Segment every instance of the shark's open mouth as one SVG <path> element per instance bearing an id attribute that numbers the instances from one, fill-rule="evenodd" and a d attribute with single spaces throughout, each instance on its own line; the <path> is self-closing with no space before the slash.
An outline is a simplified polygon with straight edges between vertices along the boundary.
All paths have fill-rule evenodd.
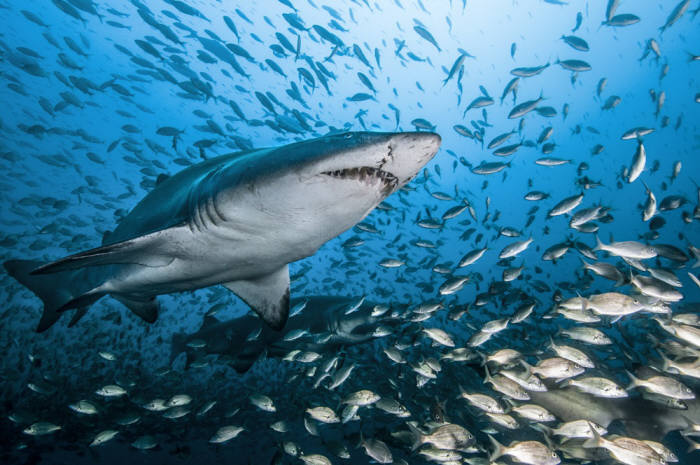
<path id="1" fill-rule="evenodd" d="M 398 184 L 398 178 L 391 173 L 374 167 L 358 167 L 354 168 L 350 168 L 320 173 L 328 176 L 345 179 L 356 179 L 360 181 L 375 179 L 382 181 L 387 189 L 393 190 Z"/>

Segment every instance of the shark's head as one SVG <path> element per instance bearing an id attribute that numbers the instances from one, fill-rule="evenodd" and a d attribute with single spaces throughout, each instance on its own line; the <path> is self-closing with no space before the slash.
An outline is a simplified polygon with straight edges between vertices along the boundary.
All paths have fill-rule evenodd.
<path id="1" fill-rule="evenodd" d="M 349 132 L 298 143 L 296 148 L 307 153 L 305 159 L 298 166 L 298 173 L 304 178 L 319 178 L 331 189 L 344 188 L 354 189 L 358 183 L 361 190 L 379 190 L 385 197 L 392 193 L 415 177 L 422 167 L 437 153 L 441 140 L 439 135 L 425 132 L 393 133 Z"/>
<path id="2" fill-rule="evenodd" d="M 216 181 L 216 209 L 227 219 L 245 218 L 246 225 L 238 225 L 247 230 L 254 231 L 305 256 L 314 252 L 325 242 L 348 229 L 360 221 L 385 198 L 415 177 L 438 151 L 441 140 L 439 135 L 427 132 L 391 133 L 351 132 L 323 137 L 276 148 L 256 151 L 242 156 L 220 171 Z"/>

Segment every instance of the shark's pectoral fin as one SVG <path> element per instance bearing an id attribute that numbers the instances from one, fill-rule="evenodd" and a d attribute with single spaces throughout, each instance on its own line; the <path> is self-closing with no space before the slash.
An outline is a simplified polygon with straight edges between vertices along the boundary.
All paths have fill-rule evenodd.
<path id="1" fill-rule="evenodd" d="M 145 321 L 149 323 L 153 323 L 157 320 L 158 314 L 158 303 L 155 297 L 140 298 L 135 296 L 117 295 L 112 296 Z"/>
<path id="2" fill-rule="evenodd" d="M 286 263 L 283 267 L 272 273 L 252 280 L 240 280 L 222 284 L 233 292 L 249 305 L 262 319 L 267 325 L 276 330 L 282 330 L 287 320 L 289 312 L 290 293 L 289 288 L 290 282 L 288 266 Z"/>
<path id="3" fill-rule="evenodd" d="M 171 254 L 161 253 L 165 242 L 162 231 L 152 233 L 125 241 L 96 248 L 75 254 L 39 267 L 32 271 L 31 275 L 60 272 L 79 269 L 84 267 L 115 264 L 140 264 L 146 266 L 157 267 L 166 266 L 175 259 Z"/>

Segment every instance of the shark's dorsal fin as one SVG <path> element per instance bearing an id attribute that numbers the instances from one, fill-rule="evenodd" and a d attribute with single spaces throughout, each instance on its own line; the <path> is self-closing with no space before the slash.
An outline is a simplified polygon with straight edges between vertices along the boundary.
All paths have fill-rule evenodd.
<path id="1" fill-rule="evenodd" d="M 282 330 L 287 320 L 289 312 L 290 293 L 289 288 L 290 283 L 288 265 L 286 264 L 273 273 L 249 280 L 242 280 L 226 283 L 222 283 L 225 287 L 233 292 L 250 306 L 262 319 L 267 325 L 276 330 Z"/>

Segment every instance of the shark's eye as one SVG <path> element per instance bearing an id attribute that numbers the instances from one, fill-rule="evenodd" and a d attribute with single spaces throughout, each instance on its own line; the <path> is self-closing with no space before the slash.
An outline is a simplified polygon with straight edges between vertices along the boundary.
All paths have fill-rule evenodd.
<path id="1" fill-rule="evenodd" d="M 349 139 L 353 138 L 353 134 L 351 133 L 346 133 L 344 136 L 345 139 Z"/>

